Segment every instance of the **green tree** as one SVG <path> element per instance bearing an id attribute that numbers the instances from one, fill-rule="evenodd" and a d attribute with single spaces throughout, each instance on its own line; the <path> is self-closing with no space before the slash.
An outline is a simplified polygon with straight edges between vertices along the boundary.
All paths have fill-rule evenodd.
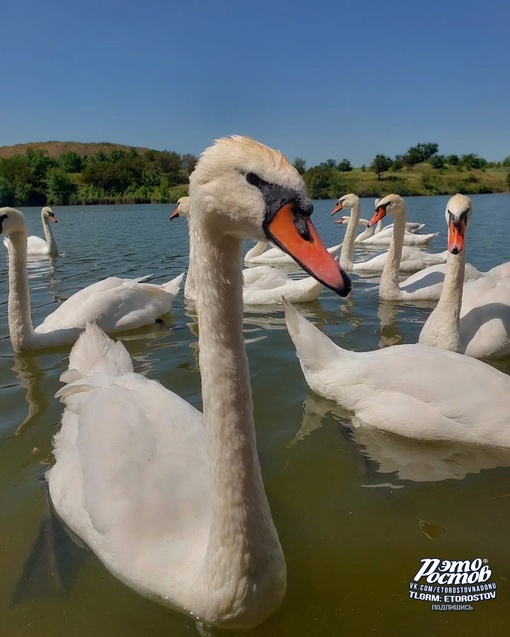
<path id="1" fill-rule="evenodd" d="M 82 171 L 84 167 L 85 163 L 85 158 L 72 151 L 67 151 L 62 154 L 59 159 L 60 168 L 67 173 L 78 173 Z"/>
<path id="2" fill-rule="evenodd" d="M 463 166 L 469 169 L 479 169 L 483 168 L 487 165 L 487 161 L 475 154 L 472 153 L 463 155 L 459 159 L 459 165 Z"/>
<path id="3" fill-rule="evenodd" d="M 428 160 L 428 161 L 432 166 L 432 167 L 436 169 L 440 169 L 444 167 L 445 163 L 445 159 L 444 155 L 432 155 Z"/>
<path id="4" fill-rule="evenodd" d="M 304 158 L 300 157 L 296 157 L 293 162 L 293 165 L 300 174 L 302 175 L 305 173 L 306 169 L 306 162 Z"/>
<path id="5" fill-rule="evenodd" d="M 56 205 L 69 205 L 73 196 L 77 193 L 78 187 L 68 176 L 66 172 L 60 168 L 54 168 L 49 171 L 47 181 L 47 200 L 49 204 Z"/>
<path id="6" fill-rule="evenodd" d="M 350 161 L 349 160 L 344 158 L 338 163 L 337 168 L 340 172 L 348 172 L 353 170 L 353 168 Z"/>
<path id="7" fill-rule="evenodd" d="M 378 180 L 381 180 L 381 176 L 383 172 L 389 170 L 393 163 L 390 157 L 382 154 L 378 154 L 374 159 L 370 167 L 373 171 L 377 174 Z"/>
<path id="8" fill-rule="evenodd" d="M 456 166 L 459 164 L 459 159 L 458 155 L 452 154 L 451 155 L 447 155 L 445 158 L 445 163 L 449 165 Z"/>
<path id="9" fill-rule="evenodd" d="M 439 147 L 437 143 L 420 143 L 415 146 L 409 148 L 403 158 L 404 165 L 408 166 L 410 167 L 428 160 L 429 158 L 437 153 Z"/>

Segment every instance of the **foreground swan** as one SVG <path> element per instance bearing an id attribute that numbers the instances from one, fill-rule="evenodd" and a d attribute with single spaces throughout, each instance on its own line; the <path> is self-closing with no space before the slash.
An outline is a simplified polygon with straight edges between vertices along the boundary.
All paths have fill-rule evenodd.
<path id="1" fill-rule="evenodd" d="M 405 217 L 401 226 L 396 224 L 393 231 L 394 238 L 389 250 L 370 259 L 360 262 L 353 262 L 356 230 L 359 218 L 359 206 L 356 206 L 356 202 L 359 198 L 351 193 L 340 198 L 331 214 L 332 215 L 346 207 L 351 207 L 351 213 L 340 255 L 340 264 L 346 271 L 363 272 L 381 272 L 385 266 L 394 269 L 396 262 L 396 250 L 398 255 L 397 274 L 399 265 L 402 272 L 415 272 L 431 265 L 446 262 L 446 253 L 433 254 L 409 247 L 403 247 L 403 238 L 405 231 Z M 398 197 L 398 195 L 389 195 L 379 201 L 377 210 L 382 204 L 386 205 L 389 200 L 388 197 Z M 399 201 L 404 202 L 399 196 Z M 374 223 L 374 217 L 370 224 Z"/>
<path id="2" fill-rule="evenodd" d="M 44 206 L 41 211 L 41 218 L 45 239 L 41 239 L 40 237 L 33 235 L 27 236 L 27 254 L 35 256 L 44 256 L 46 255 L 54 257 L 59 255 L 57 244 L 50 227 L 49 220 L 57 224 L 57 220 L 50 206 Z M 4 236 L 4 244 L 8 249 L 9 238 Z"/>
<path id="3" fill-rule="evenodd" d="M 369 352 L 352 352 L 339 347 L 300 314 L 291 304 L 284 303 L 288 330 L 294 343 L 306 381 L 312 390 L 321 396 L 336 402 L 354 414 L 353 425 L 377 428 L 407 437 L 430 441 L 453 441 L 497 447 L 510 447 L 510 377 L 481 361 L 459 354 L 423 345 L 396 345 Z"/>
<path id="4" fill-rule="evenodd" d="M 124 347 L 107 339 L 97 328 L 90 326 L 71 351 L 70 368 L 62 377 L 69 384 L 58 393 L 66 405 L 61 430 L 54 441 L 56 465 L 47 473 L 52 501 L 58 514 L 115 576 L 141 594 L 211 624 L 233 628 L 248 628 L 261 622 L 280 605 L 286 589 L 286 565 L 264 489 L 256 446 L 249 373 L 242 332 L 243 313 L 241 265 L 243 236 L 273 242 L 292 253 L 301 265 L 321 278 L 322 282 L 345 296 L 351 285 L 324 247 L 308 217 L 313 209 L 301 177 L 283 155 L 244 137 L 223 138 L 204 152 L 190 179 L 191 208 L 190 237 L 199 266 L 196 270 L 199 349 L 204 414 L 158 383 L 133 373 L 132 364 Z"/>
<path id="5" fill-rule="evenodd" d="M 486 275 L 464 285 L 465 253 L 465 246 L 467 230 L 472 213 L 471 199 L 458 193 L 448 201 L 445 214 L 448 230 L 448 258 L 444 282 L 440 298 L 435 310 L 431 313 L 422 329 L 419 339 L 420 343 L 458 352 L 477 358 L 498 358 L 510 354 L 510 285 Z"/>
<path id="6" fill-rule="evenodd" d="M 67 299 L 36 328 L 32 325 L 27 265 L 26 225 L 23 214 L 16 209 L 5 207 L 0 209 L 0 231 L 9 237 L 9 285 L 8 318 L 10 337 L 14 351 L 35 350 L 74 342 L 88 322 L 95 321 L 106 331 L 117 331 L 133 329 L 154 323 L 158 318 L 169 311 L 173 299 L 179 289 L 183 274 L 163 285 L 152 284 L 144 282 L 147 277 L 128 279 L 110 277 L 84 288 Z"/>
<path id="7" fill-rule="evenodd" d="M 323 288 L 322 284 L 313 277 L 306 277 L 298 280 L 290 278 L 278 269 L 268 266 L 261 265 L 243 270 L 243 301 L 245 305 L 266 305 L 279 303 L 282 296 L 293 302 L 308 302 L 317 298 Z M 190 245 L 189 267 L 184 290 L 185 298 L 196 301 L 196 291 L 194 270 L 195 266 L 195 259 Z M 181 197 L 177 202 L 176 208 L 169 218 L 173 219 L 179 216 L 188 217 L 190 209 L 190 197 Z"/>

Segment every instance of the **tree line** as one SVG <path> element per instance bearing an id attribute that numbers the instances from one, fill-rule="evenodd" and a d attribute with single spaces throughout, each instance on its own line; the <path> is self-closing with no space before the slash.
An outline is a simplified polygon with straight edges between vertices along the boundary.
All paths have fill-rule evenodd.
<path id="1" fill-rule="evenodd" d="M 115 149 L 108 153 L 102 151 L 86 156 L 73 151 L 65 151 L 57 158 L 51 158 L 45 150 L 29 148 L 23 153 L 9 158 L 0 158 L 0 206 L 72 205 L 106 203 L 168 203 L 187 193 L 188 180 L 198 158 L 191 154 L 181 155 L 175 152 L 150 150 L 139 152 L 135 147 L 124 150 Z M 492 168 L 503 169 L 510 168 L 510 156 L 500 162 L 489 162 L 475 154 L 455 155 L 440 155 L 438 143 L 419 143 L 393 158 L 378 153 L 369 165 L 355 169 L 347 158 L 338 161 L 330 159 L 307 169 L 305 159 L 297 157 L 293 164 L 303 176 L 311 197 L 315 199 L 335 198 L 352 189 L 362 196 L 379 196 L 391 191 L 404 195 L 417 194 L 448 194 L 452 191 L 462 191 L 468 194 L 479 192 L 496 192 L 510 189 L 510 171 L 498 180 L 484 180 L 475 175 L 462 176 L 456 181 L 450 177 L 452 172 L 487 171 Z M 418 181 L 409 179 L 413 168 L 425 165 L 431 170 L 421 172 Z"/>
<path id="2" fill-rule="evenodd" d="M 510 168 L 510 155 L 501 162 L 490 162 L 474 153 L 459 155 L 452 154 L 448 155 L 439 154 L 439 145 L 435 143 L 419 143 L 408 149 L 406 153 L 397 155 L 393 158 L 383 154 L 377 154 L 369 165 L 361 166 L 356 177 L 349 174 L 356 170 L 347 158 L 337 161 L 330 159 L 308 169 L 305 160 L 298 156 L 293 163 L 297 170 L 302 174 L 311 197 L 315 199 L 334 198 L 354 188 L 360 196 L 379 196 L 390 191 L 405 195 L 428 194 L 452 194 L 456 191 L 463 191 L 473 194 L 481 192 L 492 192 L 510 189 L 510 171 L 505 171 L 505 176 L 497 181 L 480 179 L 476 175 L 462 176 L 456 180 L 451 178 L 453 171 L 460 173 L 467 171 L 485 171 L 492 168 L 501 169 Z M 424 164 L 432 170 L 425 170 L 419 175 L 420 181 L 410 179 L 413 168 Z M 448 175 L 450 179 L 441 179 L 441 175 Z M 385 172 L 387 183 L 382 183 Z M 376 177 L 376 181 L 370 180 L 371 175 Z"/>
<path id="3" fill-rule="evenodd" d="M 0 206 L 74 205 L 79 204 L 169 202 L 186 193 L 189 176 L 197 161 L 197 157 L 191 154 L 181 155 L 175 152 L 150 150 L 140 153 L 135 147 L 128 150 L 114 150 L 108 154 L 102 151 L 86 156 L 70 151 L 65 152 L 56 159 L 49 156 L 45 150 L 28 148 L 25 153 L 7 158 L 0 158 Z"/>

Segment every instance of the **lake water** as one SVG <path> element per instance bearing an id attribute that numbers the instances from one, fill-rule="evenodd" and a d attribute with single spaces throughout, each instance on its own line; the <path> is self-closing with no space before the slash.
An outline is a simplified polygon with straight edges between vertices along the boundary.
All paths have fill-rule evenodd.
<path id="1" fill-rule="evenodd" d="M 313 637 L 385 635 L 449 636 L 509 635 L 510 629 L 510 458 L 506 454 L 482 455 L 470 448 L 417 444 L 382 436 L 353 438 L 346 427 L 349 416 L 315 395 L 307 388 L 279 307 L 267 307 L 245 312 L 245 333 L 250 364 L 259 452 L 267 494 L 287 561 L 289 590 L 279 611 L 249 634 L 259 637 L 302 635 Z M 53 551 L 48 561 L 51 578 L 32 570 L 31 581 L 41 583 L 40 590 L 20 592 L 17 585 L 45 517 L 46 503 L 41 477 L 51 461 L 51 441 L 59 427 L 62 406 L 53 396 L 60 386 L 59 375 L 67 368 L 69 347 L 13 357 L 7 326 L 7 258 L 1 245 L 0 306 L 0 612 L 2 637 L 135 637 L 198 635 L 196 625 L 184 616 L 142 598 L 114 579 L 91 553 L 77 548 L 61 572 L 56 557 L 64 552 L 62 536 L 44 541 Z M 54 208 L 59 222 L 53 229 L 62 255 L 30 264 L 32 309 L 35 326 L 74 291 L 109 275 L 139 276 L 152 273 L 156 282 L 168 280 L 186 269 L 188 249 L 186 221 L 167 221 L 172 205 Z M 380 304 L 375 287 L 377 279 L 353 276 L 354 291 L 347 301 L 324 289 L 317 301 L 300 306 L 302 311 L 343 347 L 368 351 L 392 342 L 415 343 L 432 306 Z M 120 336 L 135 361 L 135 371 L 158 380 L 200 408 L 196 318 L 180 292 L 166 323 Z M 435 612 L 430 602 L 410 598 L 409 585 L 425 558 L 448 560 L 486 560 L 497 588 L 497 598 L 474 603 L 472 611 Z M 468 236 L 468 260 L 483 271 L 510 258 L 510 195 L 473 196 L 474 213 Z M 443 251 L 446 243 L 444 212 L 447 197 L 407 198 L 409 220 L 426 222 L 425 232 L 440 231 L 432 250 Z M 316 202 L 313 219 L 326 245 L 338 244 L 345 231 L 328 216 L 334 202 Z M 25 209 L 30 234 L 42 235 L 39 209 Z M 370 217 L 373 201 L 362 200 L 362 216 Z M 81 562 L 72 579 L 69 562 Z M 497 365 L 510 374 L 509 360 Z M 227 631 L 209 630 L 213 636 Z M 59 590 L 58 579 L 68 586 Z"/>

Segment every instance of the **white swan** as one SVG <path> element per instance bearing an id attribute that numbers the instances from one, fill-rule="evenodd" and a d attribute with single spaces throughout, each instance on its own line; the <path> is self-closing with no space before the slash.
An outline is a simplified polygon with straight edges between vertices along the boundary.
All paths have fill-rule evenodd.
<path id="1" fill-rule="evenodd" d="M 318 270 L 324 284 L 346 295 L 351 285 L 324 247 L 310 221 L 312 205 L 301 177 L 283 155 L 247 138 L 237 136 L 220 140 L 203 153 L 190 179 L 191 208 L 190 235 L 196 260 L 197 303 L 203 415 L 173 392 L 135 373 L 125 347 L 108 339 L 97 328 L 90 326 L 71 351 L 70 368 L 62 377 L 67 384 L 58 394 L 66 404 L 62 427 L 54 442 L 56 465 L 47 472 L 51 498 L 59 516 L 84 541 L 115 576 L 141 594 L 210 624 L 232 628 L 249 628 L 262 621 L 280 605 L 286 589 L 286 565 L 264 489 L 256 445 L 248 364 L 243 342 L 242 263 L 242 237 L 273 241 L 286 250 L 291 243 L 294 257 L 311 272 Z"/>
<path id="2" fill-rule="evenodd" d="M 74 294 L 64 302 L 35 329 L 32 324 L 27 266 L 27 248 L 25 219 L 21 212 L 11 207 L 0 208 L 0 233 L 6 234 L 10 239 L 8 248 L 9 272 L 8 320 L 11 341 L 14 351 L 40 349 L 74 342 L 87 323 L 94 320 L 106 331 L 117 331 L 133 329 L 154 323 L 158 318 L 170 310 L 171 303 L 179 288 L 183 274 L 163 285 L 145 283 L 146 277 L 135 279 L 125 279 L 117 277 L 110 277 L 89 286 Z"/>
<path id="3" fill-rule="evenodd" d="M 375 232 L 371 237 L 367 237 L 362 243 L 366 246 L 389 246 L 393 238 L 393 228 L 389 226 L 379 232 Z M 404 245 L 411 246 L 428 246 L 434 238 L 438 236 L 440 233 L 419 234 L 411 232 L 406 229 L 403 238 Z"/>
<path id="4" fill-rule="evenodd" d="M 40 237 L 33 235 L 27 236 L 27 254 L 37 256 L 45 256 L 45 255 L 54 257 L 59 255 L 57 244 L 50 227 L 49 221 L 57 223 L 56 217 L 51 208 L 52 207 L 46 206 L 41 209 L 41 218 L 45 239 L 41 239 Z M 8 249 L 9 238 L 4 236 L 4 244 Z"/>
<path id="5" fill-rule="evenodd" d="M 406 207 L 405 202 L 400 196 L 392 194 L 381 200 L 370 222 L 371 225 L 378 223 L 388 214 L 393 215 L 395 219 L 393 233 L 393 241 L 388 252 L 389 256 L 382 273 L 379 285 L 379 296 L 385 300 L 401 300 L 405 301 L 420 300 L 434 301 L 439 299 L 441 292 L 446 267 L 444 263 L 430 265 L 423 268 L 401 283 L 399 279 L 399 272 L 403 270 L 400 256 L 402 252 L 402 239 L 406 215 Z M 467 280 L 474 280 L 482 275 L 478 270 L 467 263 L 466 272 Z M 447 258 L 448 251 L 438 254 L 445 262 Z"/>
<path id="6" fill-rule="evenodd" d="M 466 234 L 472 213 L 471 199 L 458 193 L 448 201 L 445 215 L 448 228 L 448 257 L 445 277 L 439 302 L 424 324 L 419 339 L 420 343 L 462 353 L 477 358 L 498 358 L 510 354 L 510 287 L 500 281 L 489 276 L 485 276 L 464 285 L 465 251 Z"/>
<path id="7" fill-rule="evenodd" d="M 355 237 L 359 216 L 359 197 L 351 193 L 340 198 L 331 214 L 333 215 L 345 207 L 351 207 L 351 214 L 342 246 L 340 257 L 340 264 L 346 271 L 363 272 L 381 272 L 387 262 L 394 264 L 396 248 L 398 248 L 398 260 L 401 270 L 407 272 L 415 272 L 428 266 L 446 262 L 446 252 L 439 254 L 433 254 L 409 247 L 403 247 L 402 241 L 405 230 L 405 217 L 402 226 L 397 230 L 396 223 L 394 230 L 394 239 L 388 251 L 365 261 L 357 262 L 353 261 Z M 378 207 L 390 197 L 397 197 L 403 202 L 399 195 L 389 195 L 378 202 Z M 369 225 L 375 224 L 375 215 Z"/>
<path id="8" fill-rule="evenodd" d="M 313 277 L 307 277 L 299 279 L 292 279 L 280 270 L 266 265 L 243 269 L 243 301 L 245 305 L 266 305 L 279 303 L 282 296 L 293 302 L 308 302 L 317 298 L 323 288 L 322 284 Z M 185 298 L 196 301 L 196 291 L 194 269 L 194 259 L 191 252 L 192 248 L 190 244 L 190 252 L 189 263 L 184 292 Z M 179 216 L 188 217 L 190 209 L 190 197 L 181 197 L 177 202 L 177 206 L 168 219 L 173 219 Z"/>
<path id="9" fill-rule="evenodd" d="M 510 377 L 482 361 L 459 354 L 419 344 L 411 345 L 396 345 L 374 351 L 354 352 L 339 347 L 300 314 L 291 304 L 285 303 L 287 327 L 295 346 L 306 381 L 314 392 L 343 406 L 354 414 L 352 425 L 373 427 L 406 437 L 430 441 L 456 441 L 472 444 L 510 448 Z"/>
<path id="10" fill-rule="evenodd" d="M 373 231 L 370 229 L 375 227 L 367 224 L 370 222 L 359 219 L 360 209 L 360 201 L 357 195 L 351 193 L 339 199 L 336 205 L 341 209 L 346 208 L 357 208 L 357 215 L 358 223 L 364 222 L 367 227 L 363 232 L 356 237 L 354 243 L 361 244 L 366 247 L 390 246 L 393 236 L 393 231 L 392 226 L 382 227 L 382 218 Z M 403 238 L 403 244 L 410 246 L 428 246 L 433 238 L 435 238 L 440 233 L 434 233 L 421 235 L 407 230 L 407 221 Z M 377 198 L 376 202 L 381 201 Z M 347 221 L 350 217 L 346 217 Z"/>
<path id="11" fill-rule="evenodd" d="M 382 227 L 382 222 L 376 226 L 368 226 L 369 220 L 358 218 L 358 225 L 364 226 L 363 231 L 355 237 L 355 244 L 363 243 L 365 239 L 371 237 L 374 233 L 379 231 Z M 348 224 L 350 219 L 350 215 L 344 215 L 335 221 L 336 224 L 341 224 L 345 223 Z"/>

